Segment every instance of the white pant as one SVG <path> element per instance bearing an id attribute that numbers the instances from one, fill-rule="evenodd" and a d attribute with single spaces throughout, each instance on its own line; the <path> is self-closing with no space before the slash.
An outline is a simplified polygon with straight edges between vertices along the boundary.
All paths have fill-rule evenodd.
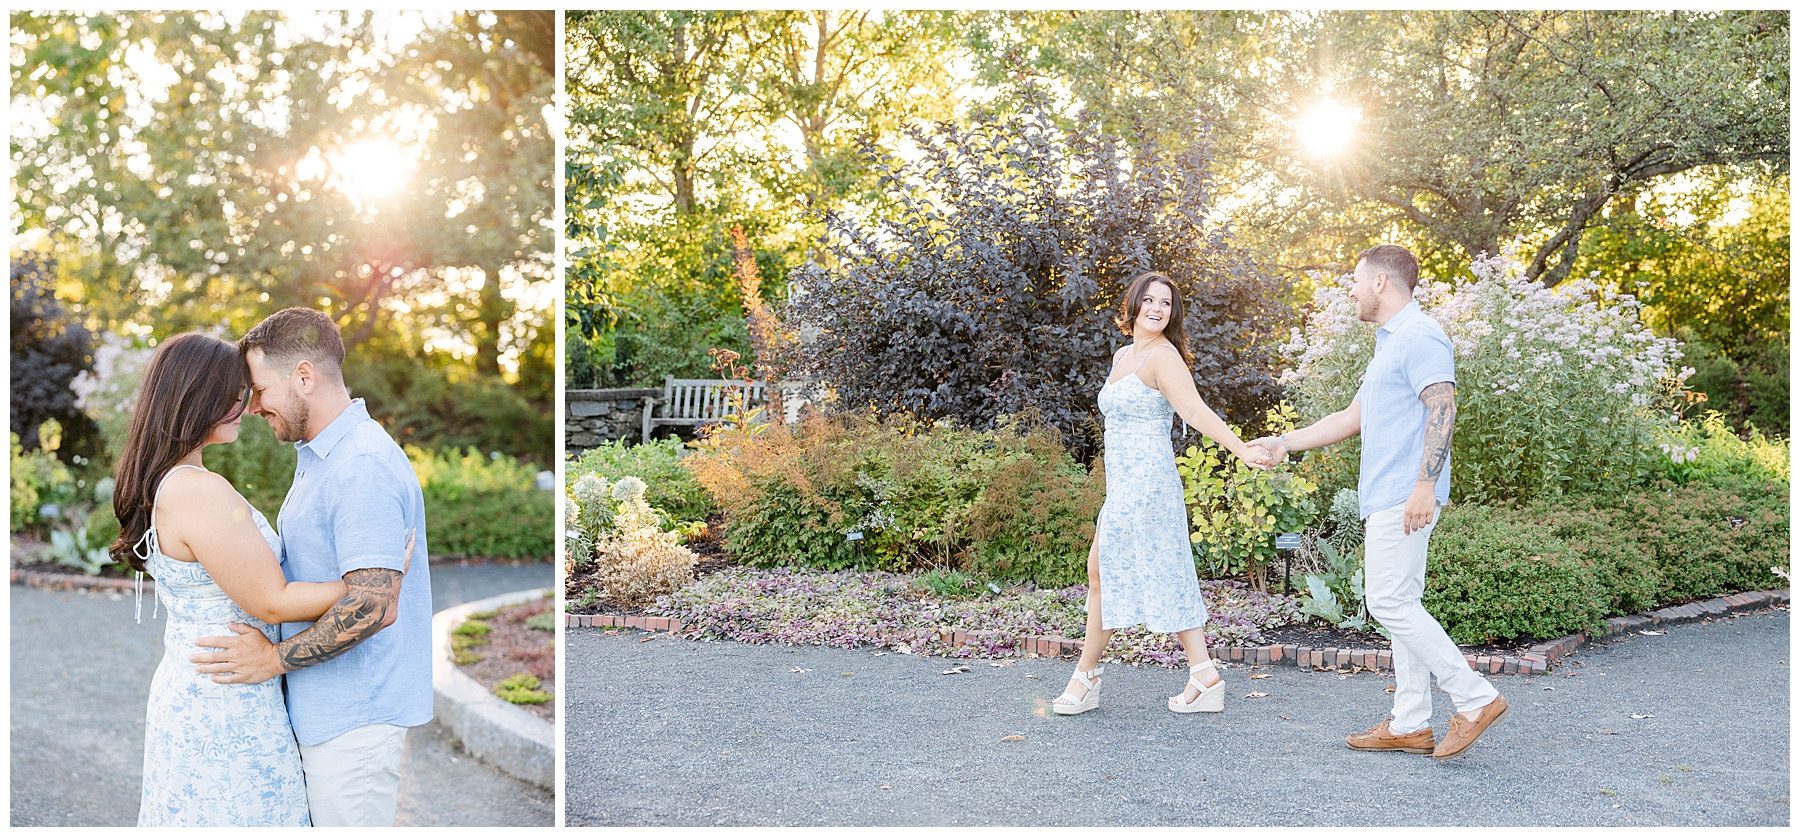
<path id="1" fill-rule="evenodd" d="M 408 728 L 387 724 L 374 724 L 351 730 L 320 744 L 300 746 L 312 826 L 392 826 L 395 819 L 400 766 Z"/>
<path id="2" fill-rule="evenodd" d="M 1431 714 L 1430 679 L 1434 673 L 1442 690 L 1449 695 L 1457 712 L 1473 712 L 1493 701 L 1499 692 L 1470 668 L 1459 649 L 1422 604 L 1429 537 L 1437 521 L 1408 535 L 1403 532 L 1404 503 L 1369 515 L 1365 529 L 1365 592 L 1369 613 L 1391 633 L 1393 662 L 1396 679 L 1392 734 L 1405 734 L 1429 727 Z"/>

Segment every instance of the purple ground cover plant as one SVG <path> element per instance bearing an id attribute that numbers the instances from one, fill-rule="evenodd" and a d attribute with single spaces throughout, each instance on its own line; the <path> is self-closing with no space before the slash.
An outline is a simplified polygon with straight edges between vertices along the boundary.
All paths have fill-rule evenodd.
<path id="1" fill-rule="evenodd" d="M 916 576 L 877 572 L 834 572 L 784 568 L 768 570 L 738 567 L 712 574 L 656 601 L 648 612 L 681 620 L 690 638 L 726 639 L 755 644 L 823 645 L 842 648 L 883 647 L 902 653 L 985 659 L 1019 656 L 1025 638 L 1035 635 L 1079 637 L 1085 621 L 1086 586 L 1041 590 L 1028 585 L 964 598 L 944 598 L 915 585 Z M 1251 591 L 1245 583 L 1232 581 L 1201 581 L 1202 593 L 1210 613 L 1206 631 L 1209 644 L 1249 645 L 1263 642 L 1262 630 L 1305 622 L 1294 597 Z M 1109 643 L 1105 662 L 1180 667 L 1186 662 L 1175 636 L 1150 634 L 1140 627 L 1118 631 Z M 968 631 L 974 638 L 959 648 L 951 647 L 952 632 Z"/>

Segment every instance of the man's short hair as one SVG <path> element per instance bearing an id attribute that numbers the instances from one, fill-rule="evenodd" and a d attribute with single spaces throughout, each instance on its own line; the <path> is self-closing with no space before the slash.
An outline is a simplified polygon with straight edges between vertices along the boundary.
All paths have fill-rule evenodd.
<path id="1" fill-rule="evenodd" d="M 251 349 L 260 349 L 271 366 L 291 366 L 305 359 L 329 379 L 341 382 L 345 350 L 336 322 L 323 312 L 301 307 L 290 307 L 269 316 L 243 337 L 238 344 L 239 353 L 246 358 Z"/>
<path id="2" fill-rule="evenodd" d="M 1357 263 L 1367 262 L 1371 269 L 1385 273 L 1390 277 L 1403 283 L 1410 293 L 1416 289 L 1418 274 L 1418 260 L 1405 246 L 1392 244 L 1384 244 L 1367 249 L 1357 256 Z"/>

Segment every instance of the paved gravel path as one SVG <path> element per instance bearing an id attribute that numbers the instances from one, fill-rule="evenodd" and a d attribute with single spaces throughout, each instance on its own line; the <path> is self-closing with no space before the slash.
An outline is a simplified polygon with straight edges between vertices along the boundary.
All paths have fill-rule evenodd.
<path id="1" fill-rule="evenodd" d="M 134 825 L 139 802 L 146 693 L 162 651 L 161 615 L 153 626 L 147 601 L 144 624 L 133 623 L 133 599 L 128 595 L 41 590 L 14 585 L 11 592 L 10 819 L 11 825 Z M 402 763 L 398 823 L 404 825 L 554 825 L 554 795 L 501 773 L 467 755 L 436 723 L 411 729 Z M 504 592 L 554 584 L 554 565 L 433 566 L 434 607 L 443 607 Z"/>
<path id="2" fill-rule="evenodd" d="M 571 628 L 566 641 L 565 807 L 568 825 L 1412 825 L 1788 825 L 1789 818 L 1789 613 L 1765 611 L 1711 623 L 1675 625 L 1663 636 L 1636 635 L 1581 649 L 1547 677 L 1494 676 L 1513 709 L 1464 757 L 1440 764 L 1418 754 L 1350 752 L 1342 739 L 1386 718 L 1392 677 L 1232 667 L 1226 674 L 1230 697 L 1223 716 L 1171 714 L 1164 701 L 1182 685 L 1179 671 L 1108 667 L 1099 711 L 1068 718 L 1047 711 L 1074 664 L 1048 660 L 974 661 L 968 673 L 943 675 L 951 661 L 866 651 L 693 641 Z M 1438 693 L 1434 730 L 1447 730 L 1448 699 Z"/>

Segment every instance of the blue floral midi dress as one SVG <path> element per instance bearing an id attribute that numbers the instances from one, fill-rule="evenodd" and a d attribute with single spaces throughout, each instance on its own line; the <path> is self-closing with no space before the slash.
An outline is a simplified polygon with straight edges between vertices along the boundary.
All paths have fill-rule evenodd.
<path id="1" fill-rule="evenodd" d="M 1182 484 L 1176 469 L 1170 435 L 1175 410 L 1164 395 L 1141 381 L 1136 370 L 1102 387 L 1097 400 L 1104 417 L 1104 462 L 1106 497 L 1096 527 L 1103 627 L 1109 630 L 1141 624 L 1154 633 L 1173 633 L 1205 626 L 1208 617 L 1195 570 Z"/>
<path id="2" fill-rule="evenodd" d="M 196 670 L 188 657 L 198 651 L 194 641 L 201 636 L 230 636 L 229 622 L 242 622 L 257 628 L 274 643 L 280 639 L 276 628 L 249 615 L 226 595 L 200 563 L 178 561 L 162 554 L 153 526 L 145 534 L 149 549 L 145 564 L 156 580 L 156 598 L 168 612 L 163 643 L 164 655 L 154 675 L 148 700 L 139 826 L 305 826 L 310 824 L 299 751 L 288 717 L 280 676 L 254 685 L 221 685 Z M 245 505 L 273 552 L 280 555 L 281 542 L 263 515 L 245 501 Z"/>

